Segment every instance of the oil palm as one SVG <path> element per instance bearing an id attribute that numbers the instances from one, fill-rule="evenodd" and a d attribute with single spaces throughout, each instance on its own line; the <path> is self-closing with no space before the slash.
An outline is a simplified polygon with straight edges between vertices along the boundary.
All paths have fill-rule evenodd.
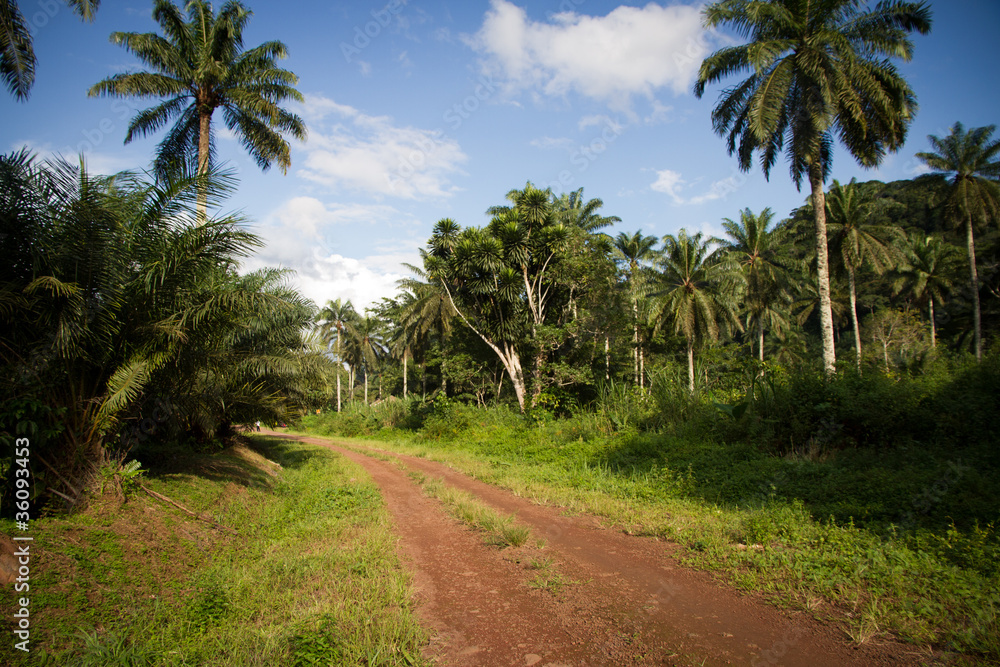
<path id="1" fill-rule="evenodd" d="M 34 82 L 36 60 L 30 26 L 19 8 L 16 0 L 0 0 L 0 75 L 9 91 L 18 101 L 26 101 Z M 65 0 L 67 4 L 85 21 L 92 21 L 99 5 L 99 0 Z"/>
<path id="2" fill-rule="evenodd" d="M 341 373 L 344 360 L 343 350 L 346 339 L 353 336 L 353 328 L 358 319 L 358 315 L 350 300 L 343 301 L 339 298 L 327 302 L 317 315 L 321 334 L 328 344 L 334 346 L 334 359 L 337 366 L 337 411 L 341 412 Z"/>
<path id="3" fill-rule="evenodd" d="M 860 328 L 857 313 L 857 297 L 856 274 L 863 267 L 868 267 L 879 275 L 894 267 L 902 257 L 895 244 L 902 239 L 902 231 L 897 227 L 880 223 L 880 215 L 891 206 L 885 199 L 879 199 L 874 193 L 866 192 L 853 180 L 844 187 L 835 179 L 826 198 L 827 216 L 829 221 L 830 246 L 834 264 L 844 270 L 848 277 L 850 312 L 855 339 L 856 363 L 860 370 L 862 357 Z"/>
<path id="4" fill-rule="evenodd" d="M 655 247 L 658 238 L 651 236 L 646 236 L 639 232 L 628 234 L 622 232 L 612 241 L 616 258 L 627 266 L 628 273 L 627 282 L 631 301 L 633 325 L 633 354 L 634 378 L 637 386 L 643 386 L 643 371 L 640 369 L 642 354 L 639 332 L 639 298 L 644 296 L 649 282 L 649 270 L 648 263 L 656 256 Z"/>
<path id="5" fill-rule="evenodd" d="M 904 260 L 894 271 L 895 278 L 893 289 L 893 294 L 909 293 L 918 302 L 927 301 L 931 332 L 931 347 L 936 347 L 935 303 L 943 303 L 951 291 L 953 284 L 951 277 L 955 272 L 956 247 L 946 243 L 940 238 L 913 232 L 901 245 Z"/>
<path id="6" fill-rule="evenodd" d="M 738 264 L 743 274 L 746 285 L 744 301 L 747 314 L 746 327 L 757 335 L 759 361 L 764 361 L 764 337 L 767 330 L 774 330 L 780 334 L 788 324 L 779 305 L 789 300 L 788 289 L 790 282 L 787 266 L 793 261 L 784 256 L 785 228 L 774 229 L 770 227 L 774 215 L 770 208 L 765 208 L 758 216 L 748 208 L 741 211 L 739 222 L 726 218 L 722 224 L 728 238 L 719 240 L 722 251 Z"/>
<path id="7" fill-rule="evenodd" d="M 946 205 L 946 213 L 956 226 L 964 227 L 970 272 L 970 284 L 973 301 L 974 346 L 977 360 L 982 360 L 981 312 L 979 294 L 979 281 L 976 260 L 974 229 L 990 220 L 1000 220 L 1000 169 L 1000 140 L 993 140 L 994 125 L 966 130 L 961 123 L 956 123 L 948 136 L 942 138 L 932 135 L 928 138 L 935 152 L 921 152 L 916 155 L 937 173 L 951 177 L 951 190 Z"/>
<path id="8" fill-rule="evenodd" d="M 663 247 L 657 262 L 659 274 L 656 278 L 656 290 L 653 294 L 653 320 L 657 327 L 666 326 L 685 338 L 687 350 L 689 391 L 694 394 L 694 349 L 703 342 L 717 340 L 725 328 L 740 330 L 742 326 L 737 317 L 738 294 L 742 284 L 742 278 L 738 265 L 729 258 L 712 254 L 714 243 L 711 239 L 705 240 L 700 233 L 690 236 L 682 229 L 676 237 L 669 235 L 663 237 Z"/>
<path id="9" fill-rule="evenodd" d="M 824 368 L 832 374 L 836 362 L 830 294 L 829 263 L 823 185 L 830 171 L 835 137 L 839 139 L 861 166 L 876 167 L 888 152 L 900 149 L 917 108 L 915 95 L 889 59 L 896 57 L 908 61 L 913 53 L 910 32 L 928 33 L 932 16 L 926 3 L 886 0 L 867 10 L 859 0 L 721 0 L 704 8 L 705 27 L 731 26 L 747 43 L 718 50 L 702 63 L 694 91 L 701 98 L 707 85 L 746 71 L 750 77 L 724 91 L 712 114 L 713 128 L 727 137 L 729 154 L 737 153 L 741 169 L 749 171 L 757 154 L 766 177 L 782 151 L 788 158 L 793 181 L 798 187 L 806 176 L 813 198 Z"/>
<path id="10" fill-rule="evenodd" d="M 153 16 L 164 34 L 121 32 L 112 33 L 111 41 L 127 49 L 152 70 L 118 74 L 96 83 L 89 91 L 90 96 L 142 97 L 163 99 L 159 104 L 140 112 L 131 120 L 124 142 L 155 133 L 172 121 L 173 125 L 159 145 L 154 169 L 161 178 L 169 171 L 184 168 L 188 173 L 207 174 L 214 154 L 212 120 L 215 109 L 222 109 L 223 121 L 263 171 L 276 162 L 284 174 L 290 165 L 290 148 L 282 133 L 304 140 L 306 132 L 302 119 L 279 106 L 288 99 L 302 101 L 302 96 L 294 87 L 299 77 L 276 66 L 275 61 L 287 57 L 287 47 L 279 41 L 269 41 L 248 50 L 243 49 L 243 31 L 252 13 L 239 2 L 229 0 L 216 15 L 207 0 L 189 0 L 185 6 L 187 17 L 169 0 L 154 0 Z M 198 219 L 204 222 L 207 203 L 203 197 L 199 202 Z"/>

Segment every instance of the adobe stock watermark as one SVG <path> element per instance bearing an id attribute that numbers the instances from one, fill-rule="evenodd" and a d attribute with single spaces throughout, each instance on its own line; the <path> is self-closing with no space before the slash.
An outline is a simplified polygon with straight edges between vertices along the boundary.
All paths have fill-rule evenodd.
<path id="1" fill-rule="evenodd" d="M 556 11 L 550 11 L 546 12 L 547 19 L 551 21 L 560 14 L 572 12 L 581 5 L 585 3 L 585 0 L 562 0 L 559 5 Z"/>
<path id="2" fill-rule="evenodd" d="M 63 156 L 86 154 L 94 151 L 104 143 L 105 139 L 117 132 L 119 122 L 125 121 L 142 108 L 131 100 L 115 100 L 110 106 L 110 111 L 115 114 L 115 118 L 107 116 L 101 119 L 95 127 L 81 130 L 83 140 L 77 143 L 75 149 L 70 145 L 65 146 L 62 152 Z"/>
<path id="3" fill-rule="evenodd" d="M 418 171 L 426 167 L 434 153 L 449 146 L 445 140 L 447 136 L 443 129 L 438 129 L 417 138 L 412 149 L 401 157 L 396 167 L 386 175 L 390 188 L 395 192 L 398 186 L 414 177 Z M 481 75 L 468 95 L 445 110 L 441 118 L 453 131 L 458 129 L 469 119 L 496 93 L 497 87 L 492 78 L 486 75 Z"/>
<path id="4" fill-rule="evenodd" d="M 341 41 L 339 47 L 347 63 L 353 63 L 352 58 L 359 55 L 377 38 L 390 26 L 393 20 L 405 6 L 408 0 L 390 0 L 383 8 L 370 11 L 373 20 L 366 22 L 363 27 L 359 25 L 354 27 L 353 39 L 350 43 Z"/>
<path id="5" fill-rule="evenodd" d="M 66 3 L 55 0 L 39 0 L 35 5 L 34 12 L 27 7 L 23 8 L 21 12 L 28 26 L 29 33 L 33 36 L 40 30 L 46 27 L 49 23 L 62 9 L 66 7 Z"/>
<path id="6" fill-rule="evenodd" d="M 623 133 L 624 129 L 622 124 L 609 118 L 604 118 L 604 126 L 599 135 L 586 144 L 579 145 L 570 152 L 570 163 L 576 170 L 565 169 L 559 172 L 556 178 L 545 185 L 545 187 L 551 189 L 553 193 L 559 194 L 570 189 L 577 176 L 584 173 Z"/>

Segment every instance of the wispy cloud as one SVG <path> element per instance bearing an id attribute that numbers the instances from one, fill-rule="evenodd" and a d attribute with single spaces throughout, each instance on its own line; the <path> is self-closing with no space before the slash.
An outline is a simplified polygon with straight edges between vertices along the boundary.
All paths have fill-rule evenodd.
<path id="1" fill-rule="evenodd" d="M 449 179 L 468 158 L 456 142 L 439 131 L 397 126 L 389 116 L 369 116 L 352 107 L 339 104 L 327 98 L 311 96 L 306 99 L 304 116 L 312 121 L 312 130 L 306 148 L 306 156 L 298 175 L 337 190 L 359 191 L 373 195 L 412 199 L 444 198 L 454 193 L 455 189 Z"/>
<path id="2" fill-rule="evenodd" d="M 685 180 L 680 172 L 665 169 L 656 171 L 657 179 L 649 186 L 652 190 L 669 195 L 676 205 L 698 205 L 717 200 L 725 200 L 731 194 L 743 186 L 746 182 L 746 177 L 740 172 L 734 172 L 728 177 L 715 181 L 704 191 L 693 196 L 685 195 L 695 185 Z"/>

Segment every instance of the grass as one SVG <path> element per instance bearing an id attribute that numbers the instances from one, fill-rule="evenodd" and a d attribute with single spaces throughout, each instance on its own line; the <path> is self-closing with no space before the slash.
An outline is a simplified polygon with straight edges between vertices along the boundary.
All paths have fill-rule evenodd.
<path id="1" fill-rule="evenodd" d="M 965 661 L 1000 660 L 1000 566 L 993 525 L 971 521 L 972 528 L 898 527 L 887 519 L 917 508 L 917 521 L 931 521 L 933 513 L 966 509 L 965 519 L 989 512 L 997 498 L 980 486 L 990 480 L 988 466 L 949 467 L 946 455 L 932 452 L 847 452 L 823 461 L 765 456 L 748 446 L 695 442 L 675 436 L 621 432 L 606 436 L 583 420 L 528 427 L 483 412 L 466 417 L 463 432 L 446 437 L 392 431 L 393 440 L 378 443 L 389 450 L 433 459 L 528 498 L 602 516 L 630 532 L 669 539 L 687 547 L 682 559 L 689 565 L 714 572 L 740 589 L 760 592 L 776 604 L 805 610 L 825 622 L 837 623 L 858 644 L 887 634 Z M 871 509 L 855 523 L 853 510 L 861 505 Z M 896 463 L 903 463 L 904 473 L 891 472 Z M 810 480 L 820 491 L 808 492 Z"/>
<path id="2" fill-rule="evenodd" d="M 531 535 L 530 529 L 522 524 L 516 523 L 513 516 L 504 514 L 490 507 L 469 493 L 446 484 L 441 478 L 430 477 L 418 472 L 408 472 L 409 477 L 419 484 L 427 495 L 441 501 L 450 514 L 464 523 L 484 533 L 486 543 L 502 548 L 509 547 L 519 547 L 527 543 Z"/>
<path id="3" fill-rule="evenodd" d="M 414 618 L 408 580 L 395 555 L 392 522 L 377 489 L 362 468 L 336 454 L 315 446 L 257 437 L 250 448 L 231 449 L 214 456 L 183 461 L 167 471 L 154 472 L 145 483 L 152 489 L 239 532 L 232 536 L 145 496 L 134 496 L 125 503 L 98 497 L 83 513 L 40 519 L 32 525 L 40 553 L 32 581 L 32 651 L 27 662 L 5 642 L 0 649 L 0 663 L 51 665 L 425 665 L 419 651 L 427 637 Z M 5 589 L 2 604 L 9 609 L 12 593 Z"/>

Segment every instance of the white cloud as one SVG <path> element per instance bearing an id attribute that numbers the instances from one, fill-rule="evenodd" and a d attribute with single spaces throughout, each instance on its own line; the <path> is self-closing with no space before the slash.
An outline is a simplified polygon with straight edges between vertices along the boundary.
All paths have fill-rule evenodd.
<path id="1" fill-rule="evenodd" d="M 691 5 L 675 5 L 664 7 L 651 2 L 643 8 L 620 6 L 601 18 L 568 11 L 552 15 L 548 22 L 531 21 L 523 9 L 505 0 L 492 0 L 481 28 L 475 35 L 464 37 L 465 43 L 483 55 L 483 67 L 486 72 L 506 81 L 510 90 L 535 89 L 551 96 L 562 96 L 572 91 L 610 104 L 613 108 L 628 109 L 632 95 L 652 96 L 655 90 L 667 88 L 678 94 L 686 93 L 694 79 L 698 67 L 710 48 L 701 25 L 701 7 Z"/>
<path id="2" fill-rule="evenodd" d="M 685 183 L 680 173 L 670 170 L 660 170 L 656 172 L 657 174 L 657 180 L 649 186 L 652 190 L 670 195 L 677 204 L 683 204 L 684 200 L 680 193 Z"/>
<path id="3" fill-rule="evenodd" d="M 468 159 L 456 141 L 445 136 L 441 131 L 395 126 L 389 116 L 367 116 L 353 108 L 322 97 L 308 96 L 305 114 L 314 118 L 312 132 L 305 148 L 306 156 L 298 175 L 334 188 L 365 192 L 373 195 L 415 199 L 448 197 L 456 190 L 449 182 L 449 175 L 460 171 L 459 166 Z"/>
<path id="4" fill-rule="evenodd" d="M 269 216 L 264 224 L 253 230 L 265 240 L 265 247 L 244 263 L 247 271 L 269 266 L 281 266 L 296 271 L 292 284 L 304 295 L 319 305 L 336 298 L 350 299 L 358 310 L 397 293 L 396 282 L 408 273 L 401 263 L 419 264 L 418 240 L 399 235 L 397 227 L 416 227 L 416 222 L 389 206 L 350 204 L 346 205 L 326 204 L 312 197 L 296 197 L 286 202 Z M 377 224 L 381 227 L 396 227 L 396 233 L 390 235 L 391 240 L 376 245 L 374 254 L 360 259 L 345 256 L 335 251 L 326 239 L 336 237 L 336 231 L 347 225 L 356 226 L 363 224 Z"/>
<path id="5" fill-rule="evenodd" d="M 658 179 L 649 186 L 652 190 L 670 195 L 676 205 L 699 205 L 707 202 L 721 199 L 726 200 L 728 196 L 742 187 L 746 182 L 746 177 L 743 173 L 736 171 L 726 178 L 713 182 L 709 188 L 702 193 L 689 197 L 684 194 L 694 186 L 683 178 L 681 173 L 667 169 L 655 171 Z"/>
<path id="6" fill-rule="evenodd" d="M 673 106 L 664 105 L 655 98 L 652 102 L 652 111 L 642 121 L 648 125 L 653 125 L 667 122 L 671 120 L 671 113 L 673 110 Z"/>

